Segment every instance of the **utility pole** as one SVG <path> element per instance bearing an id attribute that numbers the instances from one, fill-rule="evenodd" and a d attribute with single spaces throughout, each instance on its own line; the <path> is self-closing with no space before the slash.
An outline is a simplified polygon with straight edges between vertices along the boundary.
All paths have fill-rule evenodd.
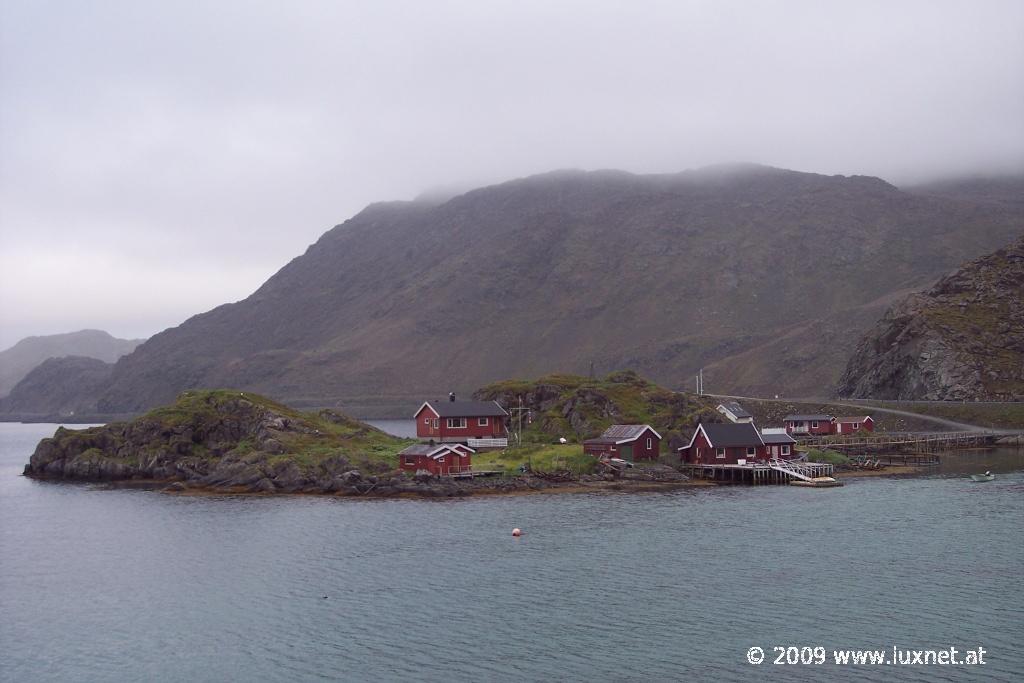
<path id="1" fill-rule="evenodd" d="M 529 411 L 529 409 L 523 406 L 523 399 L 521 395 L 518 398 L 518 407 L 509 408 L 511 412 L 515 413 L 515 418 L 516 430 L 514 436 L 517 445 L 521 447 L 522 442 L 521 437 L 523 418 L 523 413 Z"/>

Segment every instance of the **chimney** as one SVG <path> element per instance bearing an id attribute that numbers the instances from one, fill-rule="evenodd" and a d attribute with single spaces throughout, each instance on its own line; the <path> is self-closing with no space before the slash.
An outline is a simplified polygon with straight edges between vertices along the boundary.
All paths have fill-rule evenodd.
<path id="1" fill-rule="evenodd" d="M 449 401 L 451 402 L 455 402 L 456 398 L 456 396 L 454 392 L 450 392 L 449 395 Z"/>

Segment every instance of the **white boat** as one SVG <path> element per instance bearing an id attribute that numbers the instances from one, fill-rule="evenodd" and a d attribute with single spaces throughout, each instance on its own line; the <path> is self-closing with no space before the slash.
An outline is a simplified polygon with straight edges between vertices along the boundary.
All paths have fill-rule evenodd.
<path id="1" fill-rule="evenodd" d="M 995 475 L 988 471 L 983 474 L 974 474 L 970 475 L 971 479 L 976 482 L 980 482 L 991 481 L 995 479 Z"/>

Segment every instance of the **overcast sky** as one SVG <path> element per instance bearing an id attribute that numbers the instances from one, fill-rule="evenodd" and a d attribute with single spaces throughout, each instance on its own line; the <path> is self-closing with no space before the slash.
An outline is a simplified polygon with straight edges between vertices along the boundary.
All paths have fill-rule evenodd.
<path id="1" fill-rule="evenodd" d="M 243 298 L 325 231 L 376 200 L 407 199 L 431 187 L 487 183 L 557 168 L 620 168 L 636 172 L 671 172 L 718 162 L 751 161 L 812 172 L 878 175 L 898 183 L 934 176 L 1024 168 L 1024 1 L 912 2 L 541 1 L 389 2 L 206 0 L 194 2 L 1 0 L 0 22 L 0 349 L 25 336 L 97 327 L 125 337 L 147 336 L 224 302 Z"/>

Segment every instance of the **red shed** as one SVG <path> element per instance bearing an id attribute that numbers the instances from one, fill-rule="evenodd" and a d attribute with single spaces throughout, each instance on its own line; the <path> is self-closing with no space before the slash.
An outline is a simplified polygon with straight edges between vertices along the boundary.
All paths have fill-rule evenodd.
<path id="1" fill-rule="evenodd" d="M 768 453 L 765 444 L 757 430 L 752 423 L 705 424 L 701 423 L 687 446 L 679 448 L 681 462 L 692 464 L 737 464 L 739 460 L 752 461 L 756 460 L 763 461 L 768 459 Z"/>
<path id="2" fill-rule="evenodd" d="M 656 460 L 660 452 L 661 436 L 650 425 L 612 425 L 597 438 L 585 440 L 583 444 L 585 453 L 599 458 L 605 456 L 631 461 L 636 460 Z"/>
<path id="3" fill-rule="evenodd" d="M 787 433 L 794 435 L 828 435 L 833 433 L 833 424 L 834 418 L 828 415 L 820 414 L 818 415 L 789 415 L 784 418 L 784 423 Z"/>
<path id="4" fill-rule="evenodd" d="M 399 469 L 416 472 L 424 471 L 436 476 L 443 476 L 471 471 L 471 455 L 473 450 L 462 444 L 449 445 L 445 444 L 415 444 L 408 447 L 399 453 Z"/>
<path id="5" fill-rule="evenodd" d="M 508 413 L 494 401 L 456 401 L 453 394 L 449 401 L 430 401 L 423 403 L 414 415 L 418 438 L 444 443 L 466 443 L 472 447 L 507 447 L 507 424 Z"/>
<path id="6" fill-rule="evenodd" d="M 858 431 L 863 430 L 873 433 L 874 427 L 874 419 L 869 415 L 845 417 L 835 417 L 835 433 L 838 434 L 852 434 Z"/>

